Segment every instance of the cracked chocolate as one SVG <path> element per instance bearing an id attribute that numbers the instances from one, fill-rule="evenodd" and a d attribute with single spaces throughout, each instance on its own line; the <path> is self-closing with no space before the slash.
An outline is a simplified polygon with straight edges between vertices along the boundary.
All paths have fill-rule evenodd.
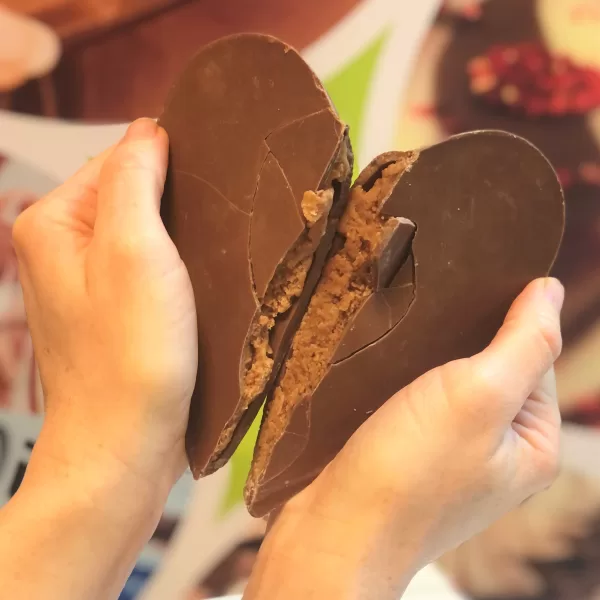
<path id="1" fill-rule="evenodd" d="M 509 134 L 491 131 L 468 133 L 413 154 L 388 154 L 375 160 L 354 185 L 346 213 L 340 222 L 339 235 L 346 237 L 344 247 L 328 262 L 269 399 L 245 496 L 250 511 L 255 517 L 268 514 L 312 482 L 342 448 L 354 432 L 394 394 L 432 368 L 480 352 L 496 334 L 512 302 L 531 280 L 548 274 L 560 246 L 564 225 L 564 199 L 556 174 L 544 156 L 528 142 Z M 384 264 L 401 267 L 391 277 L 386 267 L 379 277 L 374 267 L 389 251 L 375 252 L 378 243 L 363 245 L 364 238 L 371 240 L 371 222 L 361 222 L 354 231 L 348 230 L 357 212 L 372 196 L 379 236 L 389 223 L 404 224 L 405 230 L 391 236 L 393 260 Z M 349 266 L 339 266 L 340 253 Z M 379 207 L 378 196 L 386 198 Z"/>
<path id="2" fill-rule="evenodd" d="M 281 361 L 322 269 L 348 195 L 353 160 L 346 127 L 337 116 L 324 89 L 299 55 L 285 44 L 267 36 L 245 34 L 225 38 L 206 47 L 195 56 L 172 89 L 159 121 L 170 137 L 169 170 L 161 209 L 163 220 L 189 272 L 196 303 L 199 345 L 198 375 L 192 399 L 185 445 L 194 477 L 206 475 L 225 464 L 259 410 L 269 382 Z"/>
<path id="3" fill-rule="evenodd" d="M 252 506 L 257 489 L 264 489 L 263 481 L 284 471 L 286 466 L 294 461 L 297 453 L 301 452 L 308 436 L 287 430 L 296 407 L 310 398 L 330 367 L 339 344 L 349 338 L 352 351 L 356 351 L 367 344 L 370 336 L 377 331 L 377 321 L 383 324 L 385 334 L 391 327 L 389 309 L 382 291 L 371 296 L 380 284 L 382 270 L 388 274 L 391 281 L 396 273 L 389 270 L 395 266 L 398 270 L 402 264 L 391 257 L 401 256 L 409 244 L 414 228 L 410 222 L 394 217 L 384 217 L 382 212 L 403 172 L 409 169 L 417 157 L 417 153 L 398 154 L 395 161 L 384 160 L 373 166 L 373 175 L 369 170 L 366 175 L 370 185 L 365 186 L 362 177 L 353 187 L 347 208 L 338 226 L 339 248 L 329 259 L 293 340 L 288 358 L 267 405 L 246 490 L 246 499 Z M 366 331 L 362 328 L 346 330 L 356 316 L 358 322 L 363 321 L 361 310 L 366 306 L 378 306 L 368 301 L 379 296 L 388 310 L 370 312 Z M 293 449 L 289 444 L 284 453 L 274 457 L 273 451 L 281 437 L 293 437 Z M 365 333 L 367 337 L 359 340 L 352 334 L 357 331 Z M 398 231 L 402 234 L 402 243 L 398 243 Z"/>
<path id="4" fill-rule="evenodd" d="M 245 493 L 248 508 L 255 517 L 270 513 L 313 481 L 358 428 L 398 391 L 432 368 L 481 351 L 497 332 L 511 303 L 529 282 L 550 272 L 564 229 L 564 200 L 558 178 L 544 155 L 522 138 L 496 131 L 472 132 L 415 152 L 389 152 L 374 159 L 350 189 L 353 160 L 349 136 L 318 79 L 295 51 L 269 36 L 244 34 L 219 40 L 203 49 L 191 62 L 171 92 L 160 120 L 170 137 L 170 162 L 161 210 L 163 220 L 189 272 L 196 303 L 199 346 L 198 375 L 191 403 L 185 446 L 194 477 L 206 476 L 227 462 L 266 399 L 265 412 Z"/>

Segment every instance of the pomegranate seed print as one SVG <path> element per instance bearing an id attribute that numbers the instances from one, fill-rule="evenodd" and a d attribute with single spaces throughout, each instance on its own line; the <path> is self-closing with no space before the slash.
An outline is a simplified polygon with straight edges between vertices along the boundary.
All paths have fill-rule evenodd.
<path id="1" fill-rule="evenodd" d="M 502 107 L 510 112 L 528 117 L 547 117 L 584 114 L 600 106 L 600 70 L 592 67 L 576 64 L 569 58 L 552 54 L 540 44 L 535 42 L 528 42 L 515 45 L 493 45 L 486 54 L 475 57 L 467 64 L 471 93 L 491 105 Z"/>

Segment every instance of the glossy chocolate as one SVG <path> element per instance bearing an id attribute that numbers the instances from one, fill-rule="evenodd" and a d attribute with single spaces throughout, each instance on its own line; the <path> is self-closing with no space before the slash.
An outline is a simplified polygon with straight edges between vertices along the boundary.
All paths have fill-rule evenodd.
<path id="1" fill-rule="evenodd" d="M 309 236 L 309 255 L 316 253 L 300 298 L 277 322 L 272 338 L 276 370 L 326 258 L 347 195 L 352 160 L 346 128 L 336 115 L 330 101 L 314 74 L 294 50 L 273 38 L 259 35 L 239 35 L 220 40 L 204 48 L 190 63 L 171 92 L 160 120 L 170 137 L 170 165 L 162 207 L 163 219 L 189 272 L 194 291 L 198 320 L 199 354 L 198 376 L 192 400 L 186 446 L 192 471 L 196 477 L 212 472 L 226 461 L 258 411 L 265 394 L 242 402 L 243 373 L 249 357 L 248 339 L 268 287 L 276 271 L 303 234 Z M 302 204 L 305 193 L 323 190 L 334 187 L 331 211 L 308 232 Z"/>
<path id="2" fill-rule="evenodd" d="M 523 139 L 502 132 L 488 131 L 461 135 L 420 152 L 412 167 L 404 172 L 384 207 L 385 214 L 405 218 L 416 226 L 410 255 L 389 286 L 374 293 L 347 329 L 352 351 L 338 352 L 327 373 L 311 397 L 297 406 L 274 448 L 268 465 L 246 495 L 250 510 L 255 517 L 265 515 L 309 484 L 342 448 L 348 439 L 365 420 L 395 393 L 432 368 L 481 351 L 495 335 L 513 301 L 531 280 L 546 275 L 554 262 L 564 229 L 564 198 L 555 173 L 543 154 Z M 381 293 L 392 295 L 381 302 Z"/>

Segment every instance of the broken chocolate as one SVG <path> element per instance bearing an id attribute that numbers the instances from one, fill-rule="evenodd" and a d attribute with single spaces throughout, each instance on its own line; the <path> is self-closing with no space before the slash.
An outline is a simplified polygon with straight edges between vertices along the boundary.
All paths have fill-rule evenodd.
<path id="1" fill-rule="evenodd" d="M 293 49 L 272 37 L 246 34 L 225 38 L 206 47 L 191 61 L 170 94 L 160 121 L 170 137 L 170 163 L 162 206 L 163 220 L 188 270 L 194 291 L 198 322 L 199 352 L 198 375 L 191 405 L 186 447 L 194 477 L 205 475 L 224 465 L 258 412 L 270 381 L 278 369 L 320 274 L 346 201 L 352 169 L 352 156 L 346 128 L 336 114 L 325 91 L 308 66 Z"/>
<path id="2" fill-rule="evenodd" d="M 497 332 L 512 302 L 529 282 L 548 273 L 556 257 L 564 227 L 564 200 L 558 178 L 546 158 L 526 140 L 502 132 L 488 131 L 461 135 L 417 153 L 397 153 L 376 159 L 354 187 L 339 230 L 346 243 L 328 260 L 268 403 L 245 496 L 251 513 L 262 517 L 308 485 L 338 453 L 356 429 L 392 395 L 432 368 L 481 351 Z M 377 285 L 370 268 L 388 252 L 376 249 L 389 222 L 406 219 L 416 227 L 409 255 L 387 288 Z M 374 208 L 379 219 L 356 219 Z M 399 249 L 396 258 L 406 252 L 406 238 L 401 236 Z"/>

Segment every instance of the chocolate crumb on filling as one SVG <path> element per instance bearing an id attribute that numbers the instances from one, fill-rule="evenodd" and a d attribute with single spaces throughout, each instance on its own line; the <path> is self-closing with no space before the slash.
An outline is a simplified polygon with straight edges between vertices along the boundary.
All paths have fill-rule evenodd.
<path id="1" fill-rule="evenodd" d="M 272 332 L 280 317 L 289 311 L 295 301 L 303 291 L 307 275 L 312 265 L 317 246 L 326 229 L 327 222 L 336 194 L 336 185 L 342 182 L 349 176 L 351 168 L 349 160 L 347 144 L 344 140 L 334 163 L 331 168 L 328 184 L 322 190 L 305 192 L 300 206 L 306 223 L 306 228 L 278 266 L 268 286 L 261 306 L 249 330 L 241 368 L 241 400 L 240 407 L 232 417 L 220 437 L 215 453 L 219 455 L 223 453 L 229 444 L 242 414 L 255 402 L 263 399 L 267 385 L 273 374 L 274 360 L 271 344 Z M 218 468 L 224 460 L 216 460 L 214 467 Z"/>
<path id="2" fill-rule="evenodd" d="M 338 233 L 344 244 L 327 262 L 322 276 L 292 343 L 291 349 L 266 410 L 257 445 L 248 486 L 250 493 L 254 483 L 258 483 L 266 467 L 272 450 L 289 423 L 294 407 L 309 398 L 327 371 L 349 324 L 375 290 L 374 264 L 398 223 L 398 218 L 382 216 L 381 211 L 390 191 L 411 163 L 411 157 L 407 155 L 381 169 L 375 178 L 363 186 L 355 186 L 352 190 L 348 206 L 338 226 Z"/>

